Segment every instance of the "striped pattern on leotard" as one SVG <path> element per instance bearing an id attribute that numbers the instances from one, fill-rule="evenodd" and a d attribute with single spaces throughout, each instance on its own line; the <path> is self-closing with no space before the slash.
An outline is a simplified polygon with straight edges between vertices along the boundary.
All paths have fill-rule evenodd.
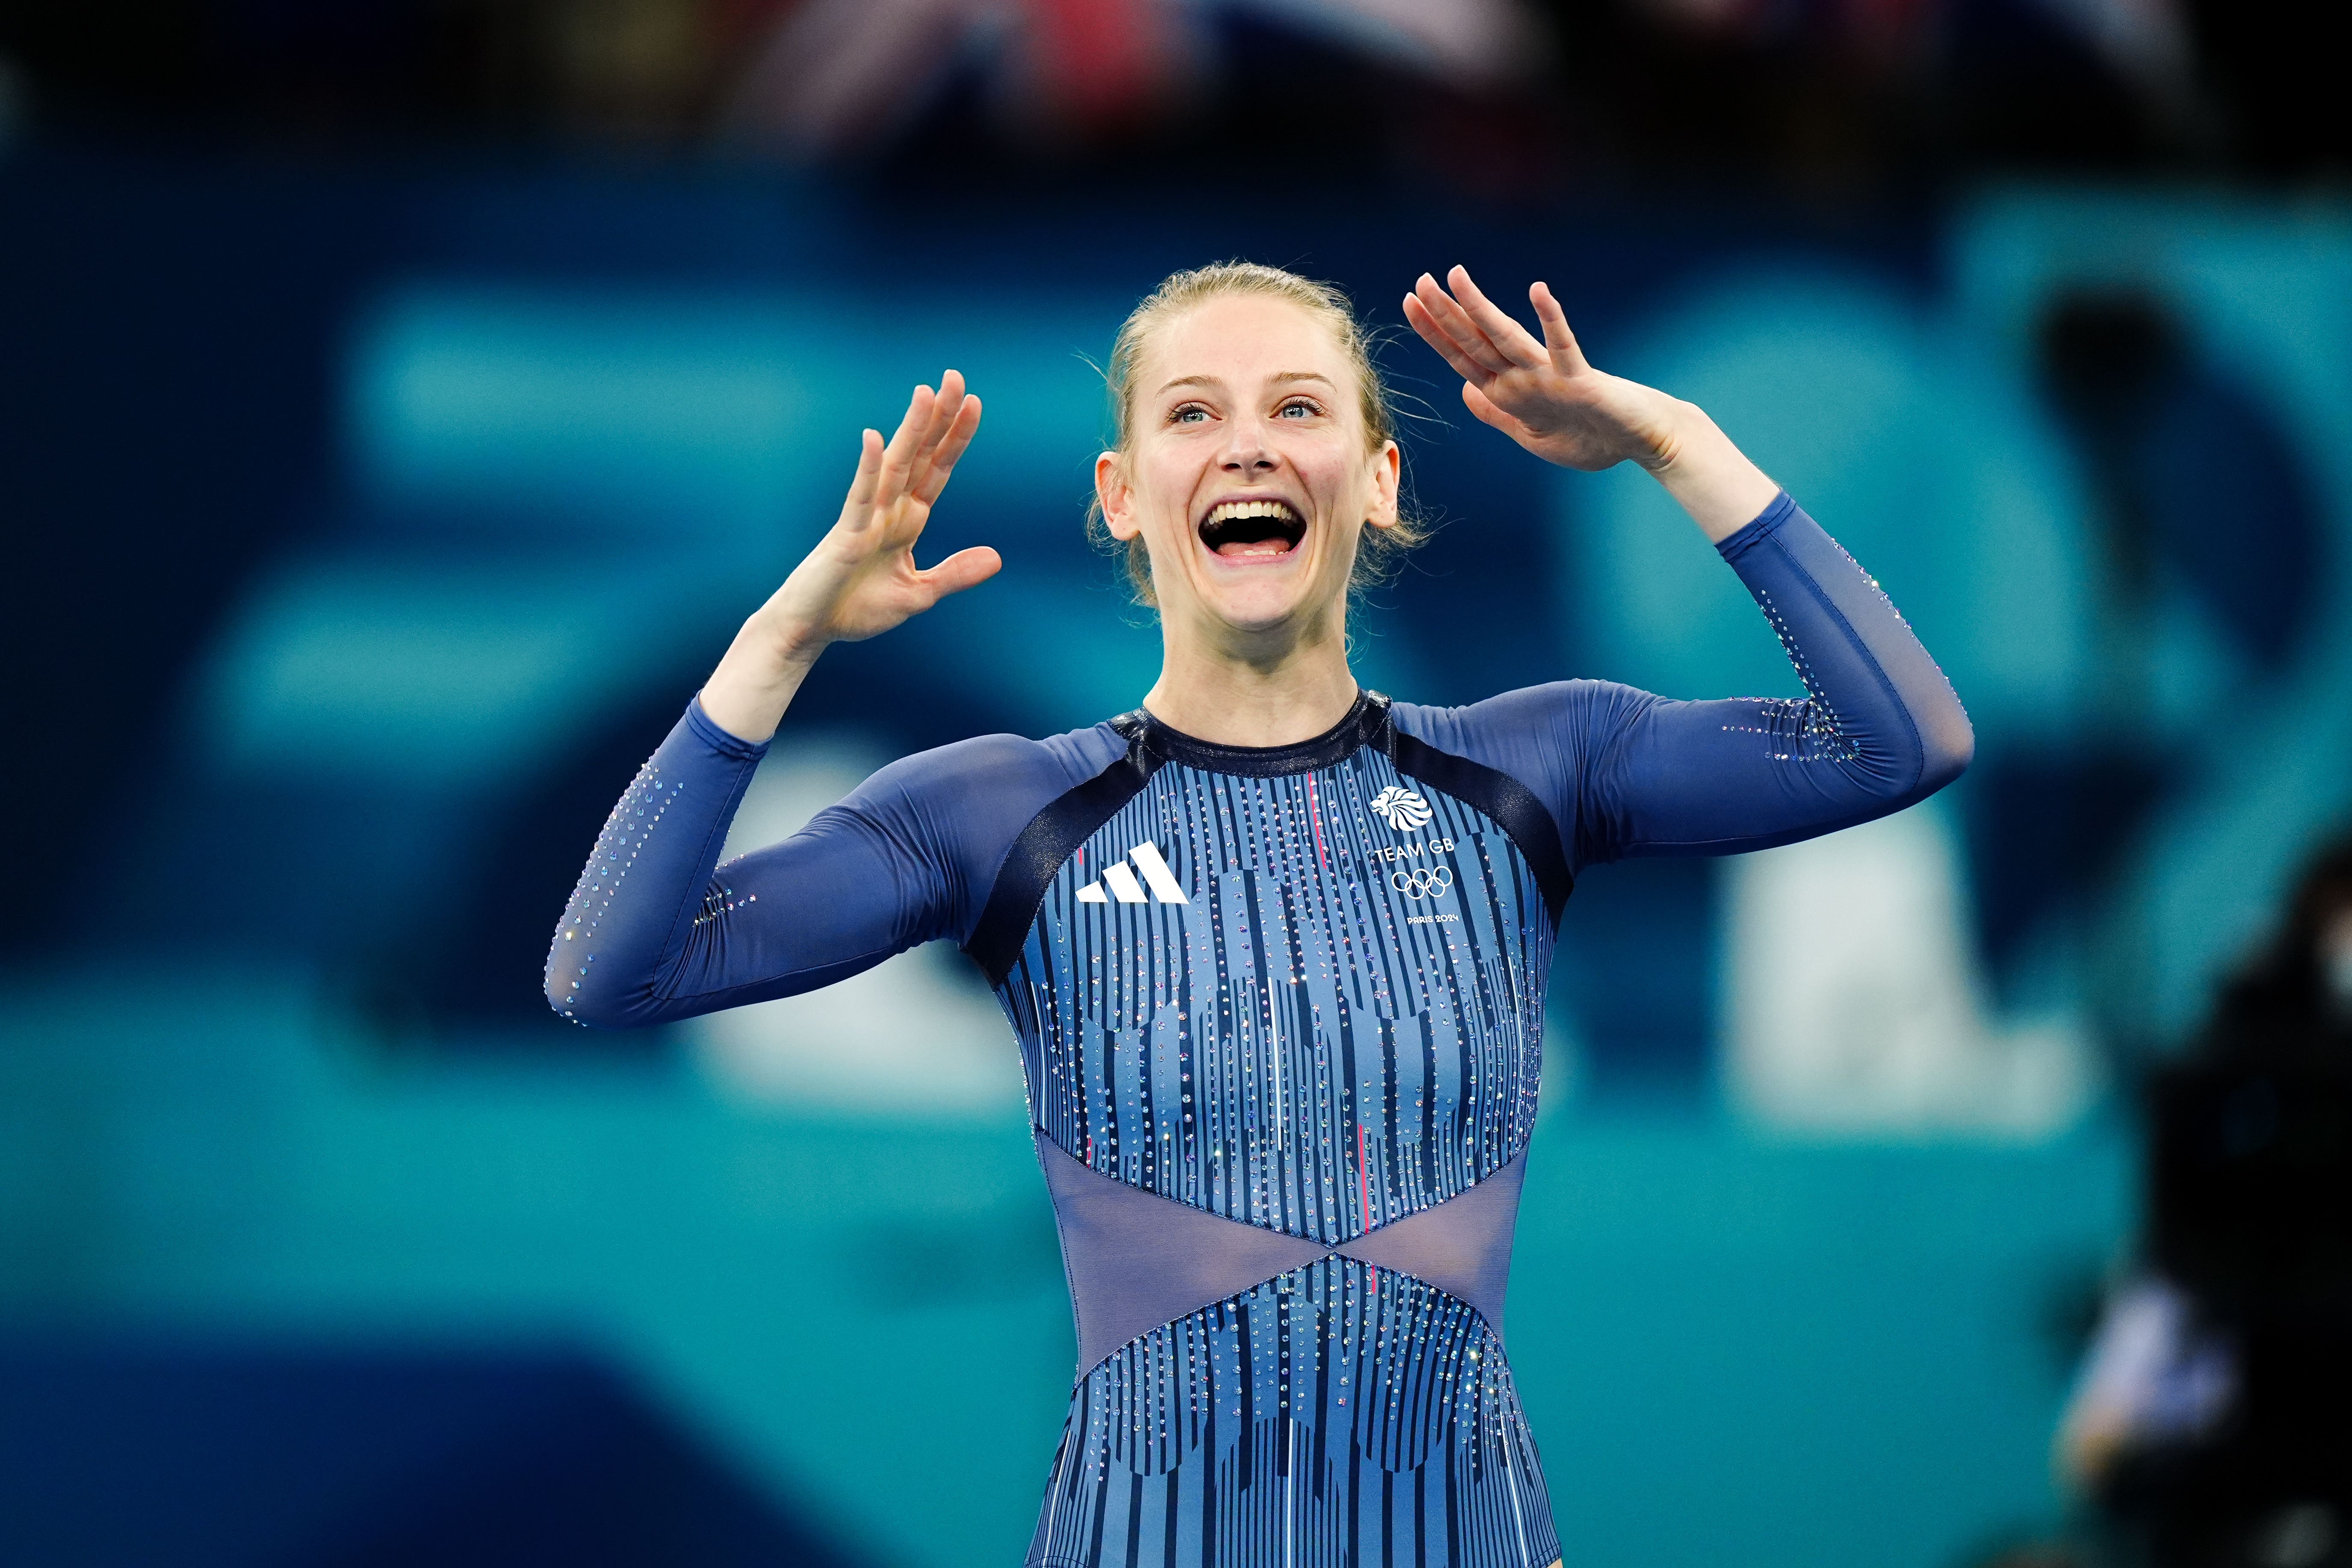
<path id="1" fill-rule="evenodd" d="M 1383 706 L 1368 700 L 1338 746 L 1296 748 L 1299 757 L 1220 753 L 1136 719 L 1129 786 L 1076 824 L 997 989 L 1022 1044 L 1033 1120 L 1044 1137 L 1100 1175 L 1244 1225 L 1334 1247 L 1459 1194 L 1522 1153 L 1535 1116 L 1553 907 L 1533 860 L 1486 809 L 1398 767 Z M 1559 1555 L 1540 1471 L 1496 1330 L 1465 1301 L 1413 1277 L 1331 1254 L 1174 1317 L 1080 1370 L 1028 1563 L 1057 1568 L 1343 1564 L 1544 1568 Z M 1184 902 L 1171 902 L 1138 870 L 1154 849 Z"/>

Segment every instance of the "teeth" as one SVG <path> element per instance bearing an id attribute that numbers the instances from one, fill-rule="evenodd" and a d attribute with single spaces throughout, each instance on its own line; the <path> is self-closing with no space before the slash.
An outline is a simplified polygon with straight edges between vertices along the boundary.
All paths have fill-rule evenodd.
<path id="1" fill-rule="evenodd" d="M 1213 524 L 1249 518 L 1276 518 L 1296 521 L 1297 513 L 1287 504 L 1278 500 L 1246 500 L 1223 503 L 1213 509 L 1208 521 Z"/>

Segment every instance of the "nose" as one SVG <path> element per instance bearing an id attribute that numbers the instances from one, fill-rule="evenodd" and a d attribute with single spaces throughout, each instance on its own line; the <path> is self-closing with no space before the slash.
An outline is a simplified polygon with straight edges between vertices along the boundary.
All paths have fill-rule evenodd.
<path id="1" fill-rule="evenodd" d="M 1242 413 L 1230 419 L 1227 426 L 1227 438 L 1221 455 L 1221 467 L 1224 471 L 1247 477 L 1264 473 L 1276 466 L 1276 458 L 1266 438 L 1263 420 L 1254 413 Z"/>

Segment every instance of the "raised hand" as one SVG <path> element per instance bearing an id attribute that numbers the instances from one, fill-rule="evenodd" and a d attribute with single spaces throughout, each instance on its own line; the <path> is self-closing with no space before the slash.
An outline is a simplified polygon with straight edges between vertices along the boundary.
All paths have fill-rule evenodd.
<path id="1" fill-rule="evenodd" d="M 950 368 L 937 391 L 918 385 L 899 426 L 887 444 L 877 430 L 865 430 L 859 463 L 839 520 L 745 626 L 702 690 L 703 710 L 721 727 L 748 741 L 766 740 L 817 655 L 833 642 L 864 640 L 888 630 L 951 595 L 994 575 L 1003 564 L 997 552 L 985 546 L 963 549 L 927 569 L 917 567 L 913 552 L 934 506 L 981 422 L 981 399 L 967 393 L 961 374 Z"/>
<path id="2" fill-rule="evenodd" d="M 1481 293 L 1464 267 L 1455 266 L 1447 276 L 1451 292 L 1425 272 L 1402 303 L 1408 322 L 1464 379 L 1462 398 L 1472 414 L 1550 462 L 1593 472 L 1630 459 L 1658 477 L 1712 539 L 1722 540 L 1770 502 L 1778 488 L 1740 453 L 1701 410 L 1655 389 L 1598 371 L 1586 361 L 1557 300 L 1543 282 L 1533 283 L 1528 295 L 1544 334 L 1541 341 Z"/>
<path id="3" fill-rule="evenodd" d="M 1673 400 L 1649 387 L 1597 371 L 1585 360 L 1559 303 L 1543 282 L 1533 283 L 1528 293 L 1545 337 L 1540 341 L 1479 291 L 1465 268 L 1456 266 L 1447 276 L 1452 293 L 1425 272 L 1403 301 L 1407 321 L 1464 377 L 1463 400 L 1475 416 L 1506 433 L 1534 454 L 1562 466 L 1593 472 L 1629 459 L 1654 468 L 1671 458 Z"/>
<path id="4" fill-rule="evenodd" d="M 912 552 L 934 506 L 979 426 L 982 400 L 966 393 L 960 373 L 945 371 L 939 391 L 919 385 L 899 426 L 886 446 L 877 430 L 866 429 L 858 467 L 838 521 L 784 583 L 768 607 L 792 643 L 819 647 L 834 642 L 864 640 L 888 630 L 950 594 L 975 585 L 998 571 L 1002 561 L 993 549 L 976 546 L 955 553 L 927 570 L 917 567 Z"/>

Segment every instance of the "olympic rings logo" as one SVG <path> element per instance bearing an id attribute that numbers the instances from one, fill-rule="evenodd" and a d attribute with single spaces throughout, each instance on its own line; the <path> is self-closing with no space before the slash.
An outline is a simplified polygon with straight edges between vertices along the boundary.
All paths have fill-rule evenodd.
<path id="1" fill-rule="evenodd" d="M 1442 896 L 1452 888 L 1454 877 L 1450 868 L 1441 866 L 1396 870 L 1391 877 L 1391 886 L 1409 899 L 1416 900 Z"/>

